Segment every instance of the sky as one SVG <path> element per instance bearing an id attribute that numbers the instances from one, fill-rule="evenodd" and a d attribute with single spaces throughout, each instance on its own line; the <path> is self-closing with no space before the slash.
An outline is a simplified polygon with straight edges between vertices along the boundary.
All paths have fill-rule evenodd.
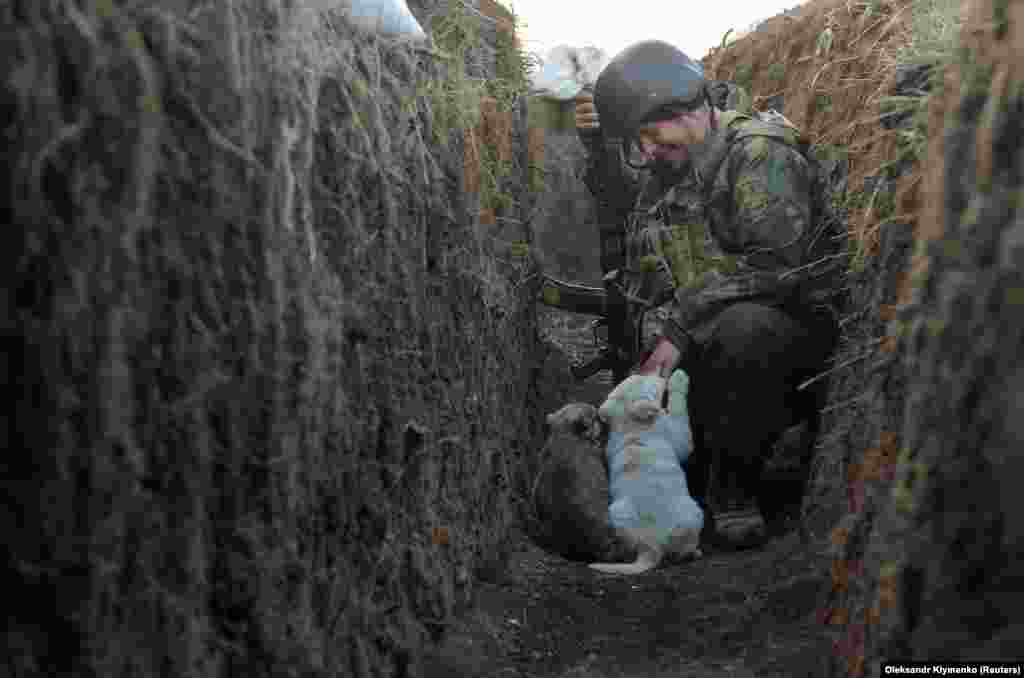
<path id="1" fill-rule="evenodd" d="M 724 34 L 732 27 L 738 33 L 753 23 L 770 17 L 799 4 L 801 0 L 706 0 L 699 2 L 684 0 L 628 0 L 618 3 L 589 0 L 502 0 L 503 4 L 511 7 L 525 25 L 522 29 L 526 49 L 544 56 L 552 47 L 562 44 L 578 47 L 591 45 L 603 49 L 610 58 L 629 45 L 642 40 L 657 39 L 672 43 L 693 59 L 700 59 L 714 46 L 719 45 Z"/>

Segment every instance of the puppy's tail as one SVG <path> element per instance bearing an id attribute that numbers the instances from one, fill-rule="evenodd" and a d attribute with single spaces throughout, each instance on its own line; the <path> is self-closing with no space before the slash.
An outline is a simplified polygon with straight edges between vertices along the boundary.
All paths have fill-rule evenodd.
<path id="1" fill-rule="evenodd" d="M 609 574 L 632 575 L 643 573 L 656 568 L 659 564 L 662 558 L 662 551 L 655 549 L 642 549 L 633 563 L 593 563 L 588 566 L 597 571 Z"/>

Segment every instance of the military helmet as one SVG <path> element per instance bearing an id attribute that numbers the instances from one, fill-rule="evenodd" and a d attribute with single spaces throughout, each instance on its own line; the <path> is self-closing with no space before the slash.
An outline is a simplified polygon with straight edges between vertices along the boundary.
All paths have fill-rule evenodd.
<path id="1" fill-rule="evenodd" d="M 601 72 L 594 87 L 594 101 L 605 136 L 614 139 L 631 140 L 642 123 L 646 122 L 653 113 L 672 105 L 695 105 L 702 102 L 705 95 L 703 68 L 678 49 L 665 42 L 653 40 L 638 43 L 619 53 Z"/>

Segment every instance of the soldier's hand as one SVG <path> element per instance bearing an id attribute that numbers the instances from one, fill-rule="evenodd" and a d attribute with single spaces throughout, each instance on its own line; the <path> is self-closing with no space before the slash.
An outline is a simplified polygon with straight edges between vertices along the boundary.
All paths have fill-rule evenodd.
<path id="1" fill-rule="evenodd" d="M 584 90 L 575 98 L 575 122 L 577 130 L 583 130 L 591 132 L 600 128 L 598 115 L 592 93 L 588 91 Z"/>
<path id="2" fill-rule="evenodd" d="M 666 379 L 670 376 L 682 357 L 680 351 L 666 337 L 660 337 L 654 348 L 641 365 L 634 370 L 635 374 L 659 376 Z"/>
<path id="3" fill-rule="evenodd" d="M 581 140 L 588 145 L 600 138 L 601 132 L 599 117 L 591 91 L 584 90 L 575 98 L 575 124 L 577 132 Z"/>

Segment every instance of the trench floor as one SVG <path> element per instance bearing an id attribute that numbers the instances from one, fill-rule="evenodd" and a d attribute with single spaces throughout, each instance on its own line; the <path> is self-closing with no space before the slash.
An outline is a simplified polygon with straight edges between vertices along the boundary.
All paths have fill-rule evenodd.
<path id="1" fill-rule="evenodd" d="M 788 533 L 753 551 L 705 554 L 702 560 L 665 567 L 633 577 L 605 575 L 545 552 L 523 537 L 503 573 L 479 585 L 475 612 L 457 623 L 427 664 L 426 678 L 663 678 L 676 677 L 798 678 L 823 676 L 832 645 L 815 615 L 822 594 L 824 554 L 816 554 L 794 533 Z"/>
<path id="2" fill-rule="evenodd" d="M 542 550 L 522 534 L 516 534 L 507 566 L 478 584 L 475 610 L 451 626 L 444 642 L 428 656 L 423 678 L 720 678 L 821 678 L 831 654 L 831 640 L 817 618 L 829 565 L 824 546 L 804 541 L 796 530 L 778 535 L 761 548 L 737 552 L 706 552 L 701 560 L 667 566 L 633 577 L 605 575 Z M 598 376 L 574 388 L 570 400 L 600 402 L 610 385 Z M 562 335 L 577 340 L 571 328 L 562 327 Z"/>

